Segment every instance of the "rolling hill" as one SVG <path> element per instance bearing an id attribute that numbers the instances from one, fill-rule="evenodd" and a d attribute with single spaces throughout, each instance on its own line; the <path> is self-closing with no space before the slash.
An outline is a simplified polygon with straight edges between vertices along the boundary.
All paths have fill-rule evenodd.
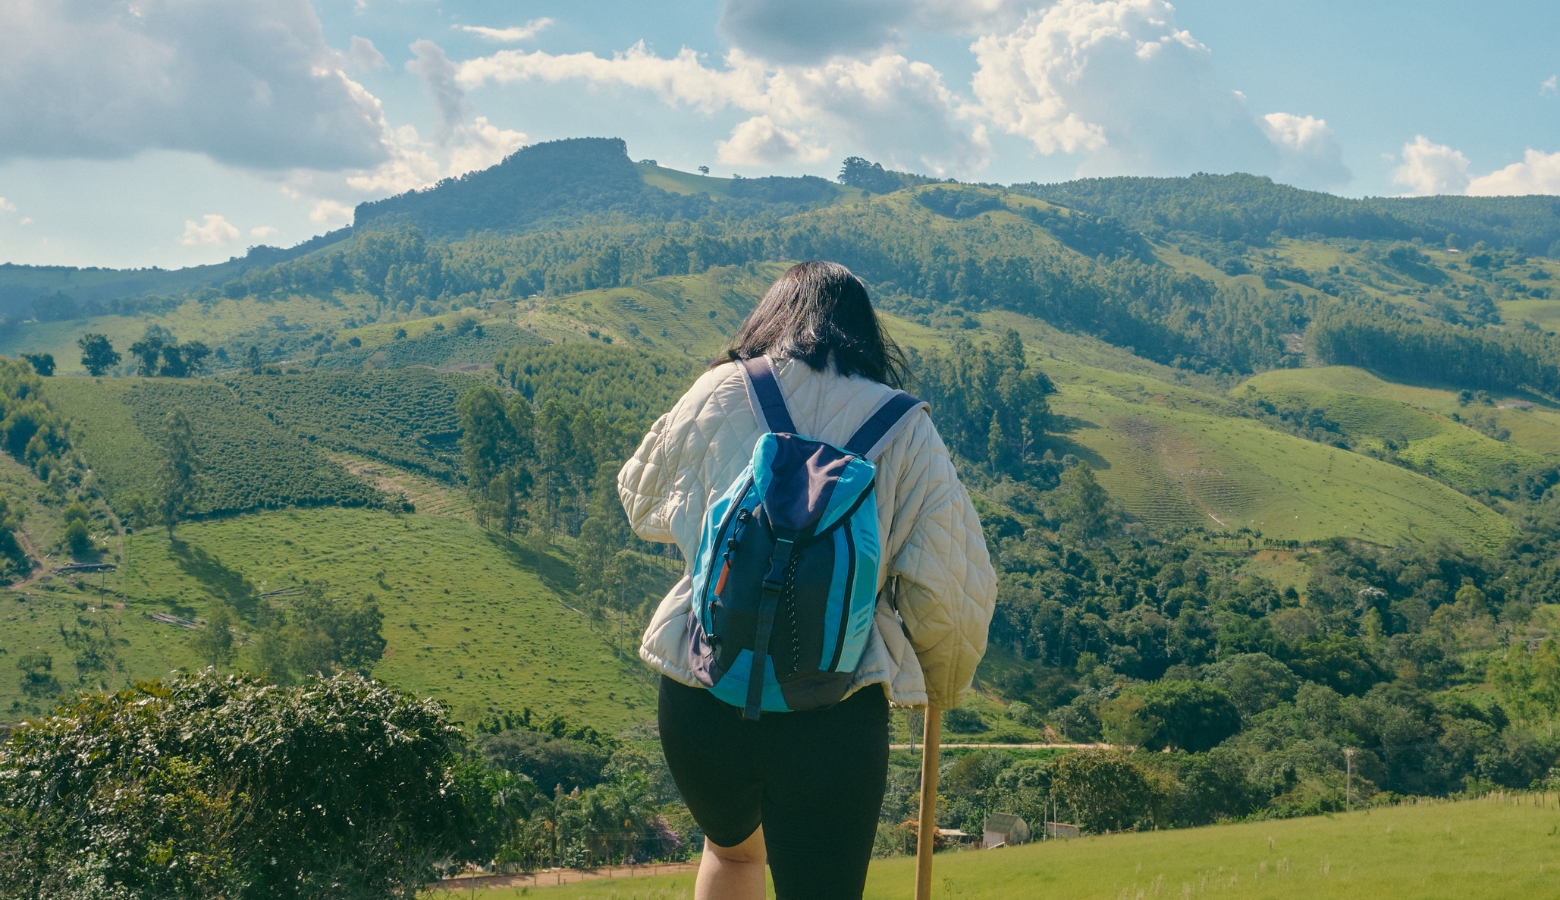
<path id="1" fill-rule="evenodd" d="M 486 171 L 360 207 L 352 230 L 278 256 L 157 281 L 126 279 L 75 317 L 0 326 L 0 353 L 53 352 L 60 374 L 37 383 L 15 376 L 0 399 L 0 489 L 22 516 L 13 527 L 40 565 L 5 593 L 0 648 L 24 676 L 0 684 L 14 719 L 39 705 L 24 683 L 88 688 L 201 664 L 194 639 L 221 606 L 236 610 L 245 633 L 310 590 L 378 604 L 387 648 L 376 675 L 444 702 L 465 722 L 526 708 L 623 734 L 650 719 L 653 683 L 631 656 L 634 634 L 681 563 L 628 535 L 611 487 L 616 467 L 793 260 L 835 258 L 863 275 L 917 376 L 980 509 L 1002 577 L 991 647 L 973 699 L 948 722 L 971 741 L 1056 737 L 1138 743 L 1136 703 L 1156 691 L 1209 691 L 1236 707 L 1239 726 L 1213 753 L 1171 753 L 1156 776 L 1178 798 L 1164 825 L 1339 809 L 1344 747 L 1360 748 L 1355 791 L 1431 794 L 1543 781 L 1560 757 L 1528 653 L 1560 633 L 1560 350 L 1554 208 L 1543 199 L 1415 201 L 1338 199 L 1240 175 L 1001 186 L 939 182 L 850 160 L 839 184 L 812 178 L 715 179 L 631 160 L 622 142 L 594 139 L 535 145 Z M 129 355 L 105 378 L 80 377 L 76 340 L 100 332 L 122 351 L 145 334 L 205 343 L 214 351 L 201 378 L 138 374 Z M 194 423 L 204 485 L 194 516 L 169 536 L 156 517 L 163 417 L 181 407 Z M 9 429 L 59 415 L 58 461 Z M 85 507 L 93 546 L 70 550 L 66 510 Z M 467 426 L 518 450 L 501 459 L 460 443 Z M 992 891 L 1032 881 L 1027 847 Z M 78 556 L 117 564 L 96 576 L 55 569 Z M 979 823 L 969 791 L 954 798 L 950 824 Z M 40 273 L 4 270 L 0 284 L 48 287 Z M 260 647 L 244 634 L 234 667 L 260 666 Z M 1272 878 L 1275 892 L 1332 885 Z M 1204 869 L 1226 864 L 1187 844 Z"/>

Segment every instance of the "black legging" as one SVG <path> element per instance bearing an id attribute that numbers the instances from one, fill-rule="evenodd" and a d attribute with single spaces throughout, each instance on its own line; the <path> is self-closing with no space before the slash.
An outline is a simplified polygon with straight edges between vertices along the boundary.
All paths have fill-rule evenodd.
<path id="1" fill-rule="evenodd" d="M 858 900 L 862 896 L 886 782 L 888 755 L 888 702 L 881 686 L 869 685 L 831 708 L 801 712 L 767 713 L 756 723 L 742 719 L 740 709 L 726 704 L 703 689 L 687 687 L 662 676 L 659 703 L 660 736 L 667 763 L 684 800 L 703 832 L 719 847 L 733 847 L 748 839 L 761 824 L 777 900 Z"/>

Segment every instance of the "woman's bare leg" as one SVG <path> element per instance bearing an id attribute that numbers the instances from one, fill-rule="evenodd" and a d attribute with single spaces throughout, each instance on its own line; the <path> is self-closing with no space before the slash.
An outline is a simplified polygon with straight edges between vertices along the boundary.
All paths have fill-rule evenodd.
<path id="1" fill-rule="evenodd" d="M 735 847 L 723 848 L 706 839 L 705 847 L 697 877 L 694 894 L 695 900 L 764 900 L 766 853 L 762 825 L 751 836 Z"/>

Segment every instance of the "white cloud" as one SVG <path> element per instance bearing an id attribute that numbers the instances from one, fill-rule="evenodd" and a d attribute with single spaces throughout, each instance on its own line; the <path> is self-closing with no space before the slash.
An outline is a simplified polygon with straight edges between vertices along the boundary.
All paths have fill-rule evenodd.
<path id="1" fill-rule="evenodd" d="M 1023 0 L 723 0 L 717 29 L 736 46 L 755 56 L 784 65 L 816 65 L 838 57 L 874 57 L 905 45 L 908 31 L 971 34 L 1012 27 L 1034 3 Z"/>
<path id="2" fill-rule="evenodd" d="M 327 46 L 310 0 L 190 2 L 183 0 L 136 0 L 132 3 L 82 2 L 0 2 L 0 122 L 13 123 L 0 130 L 0 158 L 126 158 L 149 148 L 199 152 L 225 164 L 264 170 L 298 167 L 332 170 L 373 166 L 385 157 L 379 102 L 343 74 L 344 57 Z"/>
<path id="3" fill-rule="evenodd" d="M 1560 90 L 1560 76 L 1553 75 L 1540 84 L 1540 96 L 1555 96 Z"/>
<path id="4" fill-rule="evenodd" d="M 24 226 L 29 225 L 33 223 L 33 219 L 29 217 L 25 217 L 20 220 L 19 224 Z"/>
<path id="5" fill-rule="evenodd" d="M 0 196 L 0 212 L 15 212 L 17 208 L 13 203 L 9 202 L 2 196 Z"/>
<path id="6" fill-rule="evenodd" d="M 517 43 L 534 37 L 553 23 L 551 18 L 543 17 L 531 21 L 522 26 L 503 28 L 463 25 L 452 26 L 459 30 L 476 35 L 486 40 L 503 43 Z"/>
<path id="7" fill-rule="evenodd" d="M 1404 186 L 1412 195 L 1462 194 L 1471 184 L 1468 172 L 1469 160 L 1460 152 L 1448 146 L 1435 144 L 1419 134 L 1414 140 L 1405 144 L 1401 152 L 1402 164 L 1391 172 L 1393 183 Z"/>
<path id="8" fill-rule="evenodd" d="M 418 40 L 411 45 L 415 58 L 406 64 L 407 70 L 419 76 L 438 107 L 440 121 L 435 143 L 449 151 L 443 175 L 454 176 L 493 165 L 528 142 L 523 132 L 499 128 L 484 117 L 479 116 L 468 122 L 472 112 L 456 66 L 450 62 L 442 48 L 432 41 Z M 415 130 L 406 127 L 400 130 L 391 160 L 372 176 L 349 181 L 360 189 L 371 190 L 376 187 L 392 187 L 398 191 L 425 186 L 440 178 L 440 166 L 418 140 Z"/>
<path id="9" fill-rule="evenodd" d="M 1164 0 L 1061 0 L 1049 8 L 1031 13 L 1014 32 L 981 37 L 972 46 L 978 66 L 972 85 L 982 116 L 1004 131 L 1028 139 L 1040 152 L 1082 154 L 1079 174 L 1184 174 L 1194 170 L 1276 172 L 1281 166 L 1281 149 L 1267 138 L 1268 124 L 1249 112 L 1242 95 L 1216 87 L 1209 49 L 1175 24 L 1175 9 Z"/>
<path id="10" fill-rule="evenodd" d="M 891 164 L 943 171 L 971 171 L 983 164 L 987 150 L 984 129 L 967 122 L 959 99 L 943 85 L 940 73 L 930 66 L 892 53 L 866 61 L 839 59 L 822 66 L 772 66 L 735 49 L 726 55 L 724 69 L 706 66 L 695 52 L 685 48 L 672 58 L 649 53 L 642 42 L 609 58 L 589 53 L 562 54 L 506 50 L 459 64 L 458 83 L 469 89 L 490 82 L 505 84 L 536 79 L 551 81 L 581 80 L 593 85 L 643 90 L 670 106 L 688 106 L 708 114 L 732 108 L 767 117 L 771 125 L 795 135 L 810 157 L 827 143 L 830 152 L 861 152 Z"/>
<path id="11" fill-rule="evenodd" d="M 351 39 L 348 55 L 354 66 L 359 72 L 369 72 L 389 67 L 388 61 L 372 42 L 366 38 L 354 35 Z"/>
<path id="12" fill-rule="evenodd" d="M 192 220 L 186 220 L 184 231 L 180 241 L 183 245 L 192 246 L 209 244 L 216 245 L 226 244 L 239 237 L 239 230 L 226 221 L 225 217 L 214 214 L 206 214 L 203 218 L 203 222 L 199 224 Z"/>
<path id="13" fill-rule="evenodd" d="M 1280 166 L 1275 174 L 1280 180 L 1305 187 L 1323 188 L 1347 183 L 1353 176 L 1342 160 L 1342 150 L 1326 121 L 1312 116 L 1299 116 L 1287 113 L 1271 113 L 1261 118 L 1260 123 L 1268 137 L 1280 150 Z"/>
<path id="14" fill-rule="evenodd" d="M 560 54 L 507 50 L 463 62 L 458 66 L 458 81 L 468 90 L 490 81 L 501 84 L 537 79 L 556 82 L 577 79 L 596 84 L 611 84 L 649 91 L 667 105 L 685 104 L 709 113 L 732 104 L 744 108 L 762 101 L 766 79 L 765 66 L 736 50 L 728 56 L 726 70 L 706 68 L 693 50 L 684 48 L 673 58 L 660 57 L 648 51 L 642 41 L 608 59 L 591 53 Z"/>
<path id="15" fill-rule="evenodd" d="M 729 140 L 717 143 L 719 162 L 741 166 L 770 166 L 786 163 L 815 163 L 824 161 L 830 155 L 826 147 L 810 146 L 795 132 L 776 125 L 768 116 L 757 116 L 742 122 L 733 129 Z"/>
<path id="16" fill-rule="evenodd" d="M 378 197 L 417 189 L 436 182 L 441 176 L 440 164 L 428 151 L 432 146 L 421 141 L 413 126 L 403 126 L 395 131 L 389 159 L 372 170 L 346 177 L 346 185 L 362 195 Z"/>
<path id="17" fill-rule="evenodd" d="M 1471 195 L 1492 196 L 1496 195 L 1517 196 L 1539 194 L 1553 195 L 1560 194 L 1560 152 L 1546 153 L 1529 148 L 1522 163 L 1514 163 L 1487 175 L 1472 179 L 1467 185 L 1467 193 Z"/>
<path id="18" fill-rule="evenodd" d="M 319 201 L 309 215 L 311 221 L 321 225 L 336 226 L 348 224 L 353 220 L 354 210 L 352 206 L 334 200 L 327 199 Z"/>
<path id="19" fill-rule="evenodd" d="M 528 143 L 528 137 L 523 132 L 498 128 L 490 123 L 486 117 L 477 116 L 472 123 L 458 126 L 453 136 L 446 172 L 446 176 L 456 176 L 495 165 Z"/>
<path id="20" fill-rule="evenodd" d="M 250 235 L 257 238 L 264 238 L 277 233 L 278 229 L 274 227 L 266 225 L 262 225 L 250 229 Z"/>

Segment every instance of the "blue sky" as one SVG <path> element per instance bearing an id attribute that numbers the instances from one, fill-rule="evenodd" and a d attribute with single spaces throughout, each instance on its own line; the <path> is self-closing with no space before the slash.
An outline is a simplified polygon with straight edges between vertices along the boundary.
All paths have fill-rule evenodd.
<path id="1" fill-rule="evenodd" d="M 491 164 L 525 143 L 582 135 L 623 136 L 634 156 L 689 170 L 705 164 L 716 174 L 836 174 L 843 157 L 858 154 L 895 167 L 986 182 L 1057 181 L 1080 176 L 1245 171 L 1344 195 L 1560 193 L 1560 3 L 1252 2 L 1227 0 L 722 0 L 557 3 L 398 0 L 92 0 L 0 4 L 0 262 L 169 267 L 219 261 L 260 242 L 287 246 L 349 221 L 352 205 Z"/>

